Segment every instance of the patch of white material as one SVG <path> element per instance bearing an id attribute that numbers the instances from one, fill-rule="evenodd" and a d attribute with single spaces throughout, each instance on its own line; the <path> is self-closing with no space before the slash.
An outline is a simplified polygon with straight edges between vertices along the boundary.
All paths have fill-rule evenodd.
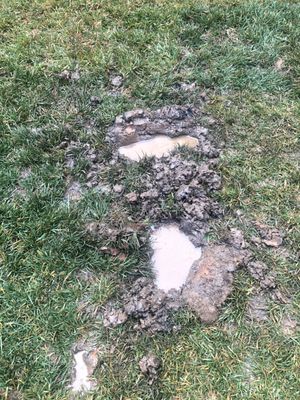
<path id="1" fill-rule="evenodd" d="M 193 263 L 201 257 L 201 248 L 196 248 L 189 239 L 174 223 L 170 225 L 162 226 L 153 232 L 151 239 L 152 248 L 154 253 L 152 259 L 154 270 L 156 277 L 155 281 L 158 287 L 166 292 L 172 288 L 179 289 L 185 282 L 191 267 Z"/>
<path id="2" fill-rule="evenodd" d="M 179 146 L 186 146 L 191 148 L 195 148 L 198 144 L 198 139 L 188 135 L 180 136 L 175 138 L 171 138 L 167 136 L 163 135 L 158 135 L 151 139 L 143 140 L 129 145 L 123 146 L 119 148 L 119 154 L 133 161 L 138 161 L 145 157 L 152 157 L 154 156 L 158 158 L 168 154 Z"/>
<path id="3" fill-rule="evenodd" d="M 84 356 L 88 353 L 85 351 L 80 351 L 74 354 L 75 366 L 75 370 L 74 379 L 71 385 L 71 388 L 73 392 L 86 392 L 92 389 L 93 387 L 92 381 L 90 380 L 89 371 L 88 367 L 85 361 Z"/>

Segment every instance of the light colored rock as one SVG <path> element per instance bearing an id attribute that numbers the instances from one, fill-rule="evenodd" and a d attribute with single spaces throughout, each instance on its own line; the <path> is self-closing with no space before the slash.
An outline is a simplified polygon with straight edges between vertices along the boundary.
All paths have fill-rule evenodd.
<path id="1" fill-rule="evenodd" d="M 129 145 L 123 146 L 119 148 L 119 154 L 133 161 L 138 161 L 146 157 L 155 157 L 159 158 L 168 154 L 179 146 L 186 146 L 192 148 L 196 148 L 199 142 L 198 139 L 188 135 L 184 136 L 180 136 L 173 138 L 163 135 L 158 135 L 150 139 L 146 140 L 142 140 L 138 142 Z"/>
<path id="2" fill-rule="evenodd" d="M 153 252 L 152 260 L 154 271 L 156 275 L 156 279 L 155 281 L 158 288 L 168 292 L 171 289 L 180 289 L 185 282 L 193 262 L 201 257 L 201 248 L 196 248 L 184 233 L 179 230 L 178 226 L 174 224 L 163 226 L 154 231 L 151 236 L 151 241 Z"/>

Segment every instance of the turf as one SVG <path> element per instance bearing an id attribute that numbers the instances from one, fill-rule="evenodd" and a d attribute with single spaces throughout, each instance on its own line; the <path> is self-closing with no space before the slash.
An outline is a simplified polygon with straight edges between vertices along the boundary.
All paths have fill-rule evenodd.
<path id="1" fill-rule="evenodd" d="M 67 386 L 70 378 L 72 345 L 84 332 L 93 331 L 106 350 L 96 373 L 100 386 L 90 399 L 165 400 L 224 399 L 261 399 L 280 400 L 300 398 L 299 377 L 300 360 L 299 333 L 290 337 L 283 334 L 280 323 L 287 312 L 300 322 L 299 271 L 296 261 L 299 242 L 299 166 L 300 1 L 227 0 L 199 1 L 156 0 L 108 1 L 11 0 L 0 3 L 1 46 L 0 51 L 0 244 L 0 392 L 4 399 L 63 399 L 68 397 Z M 206 110 L 218 120 L 220 135 L 225 144 L 220 170 L 223 178 L 223 188 L 217 197 L 227 211 L 226 218 L 216 226 L 214 234 L 227 227 L 240 225 L 249 239 L 253 232 L 251 221 L 258 220 L 277 226 L 285 232 L 284 245 L 290 256 L 285 258 L 270 250 L 253 248 L 259 258 L 276 272 L 280 290 L 290 298 L 288 305 L 270 301 L 270 318 L 266 324 L 250 324 L 245 322 L 246 303 L 256 286 L 244 270 L 237 276 L 234 292 L 226 304 L 217 323 L 210 327 L 203 326 L 189 312 L 178 315 L 183 330 L 175 335 L 136 335 L 129 325 L 110 331 L 104 330 L 99 323 L 84 319 L 77 311 L 77 302 L 88 292 L 93 303 L 100 307 L 117 292 L 121 284 L 143 268 L 143 253 L 134 244 L 125 263 L 98 252 L 100 244 L 89 241 L 84 232 L 84 224 L 91 218 L 105 219 L 112 204 L 110 197 L 89 192 L 78 204 L 66 204 L 63 199 L 66 187 L 63 150 L 58 146 L 66 138 L 83 140 L 103 150 L 105 130 L 118 113 L 138 107 L 156 107 L 173 103 L 183 104 L 197 102 L 197 95 L 174 91 L 174 83 L 193 82 L 210 97 Z M 150 387 L 140 373 L 137 362 L 150 348 L 164 360 L 159 380 Z M 108 78 L 113 74 L 122 74 L 126 88 L 120 96 L 111 96 Z M 77 272 L 85 268 L 95 271 L 99 279 L 93 287 L 77 279 Z M 59 72 L 80 69 L 80 79 L 73 82 L 61 80 Z M 83 162 L 73 173 L 81 180 L 85 166 Z M 91 105 L 90 96 L 99 96 L 102 101 L 97 107 Z M 133 169 L 128 176 L 128 185 L 134 184 L 134 176 L 139 171 Z M 238 209 L 244 218 L 235 217 Z"/>

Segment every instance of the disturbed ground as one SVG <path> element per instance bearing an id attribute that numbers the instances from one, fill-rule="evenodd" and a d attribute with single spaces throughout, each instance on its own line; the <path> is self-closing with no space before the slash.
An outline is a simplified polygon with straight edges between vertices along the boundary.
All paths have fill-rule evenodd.
<path id="1" fill-rule="evenodd" d="M 64 198 L 69 201 L 79 201 L 85 186 L 113 197 L 114 202 L 106 217 L 100 221 L 93 220 L 86 224 L 86 233 L 95 239 L 100 238 L 107 244 L 99 249 L 102 253 L 118 259 L 122 262 L 126 260 L 132 238 L 136 237 L 148 256 L 148 269 L 152 270 L 151 255 L 155 254 L 151 233 L 155 227 L 174 227 L 184 233 L 194 246 L 202 246 L 202 256 L 191 265 L 189 274 L 181 287 L 165 291 L 159 288 L 156 278 L 141 277 L 123 287 L 116 298 L 110 298 L 102 308 L 91 304 L 87 295 L 79 304 L 78 311 L 92 319 L 100 320 L 105 328 L 115 328 L 130 321 L 133 330 L 140 332 L 145 331 L 152 335 L 162 332 L 175 333 L 181 329 L 174 314 L 187 307 L 203 323 L 210 324 L 217 320 L 220 310 L 233 289 L 234 275 L 237 269 L 244 267 L 252 278 L 258 283 L 258 288 L 249 299 L 246 316 L 249 321 L 261 323 L 268 321 L 268 298 L 269 294 L 281 301 L 285 300 L 277 288 L 276 277 L 263 262 L 256 260 L 255 254 L 250 251 L 242 230 L 233 227 L 216 242 L 208 243 L 207 237 L 213 221 L 224 217 L 225 212 L 215 199 L 214 193 L 222 188 L 222 179 L 217 171 L 220 152 L 211 142 L 209 130 L 197 124 L 202 111 L 180 106 L 170 106 L 156 111 L 134 110 L 117 117 L 114 124 L 109 128 L 107 138 L 112 150 L 112 158 L 104 160 L 103 156 L 89 145 L 78 142 L 62 143 L 60 147 L 65 148 L 65 162 L 70 185 Z M 136 161 L 125 160 L 118 150 L 120 146 L 146 140 L 159 133 L 171 137 L 187 134 L 197 138 L 199 144 L 189 153 L 178 149 L 170 154 L 161 154 L 146 160 L 138 160 L 137 165 L 142 165 L 128 186 L 128 175 Z M 71 387 L 74 392 L 87 392 L 95 386 L 92 376 L 97 358 L 97 346 L 92 349 L 86 348 L 74 353 L 75 371 Z M 257 246 L 263 245 L 275 249 L 282 245 L 283 235 L 279 230 L 254 221 L 257 235 L 250 238 L 251 243 Z M 151 385 L 156 379 L 160 361 L 154 354 L 143 357 L 139 364 L 141 370 Z M 86 165 L 82 186 L 72 179 L 72 172 L 76 167 L 76 156 L 79 152 Z M 285 332 L 291 332 L 296 326 L 293 321 L 285 324 Z M 172 254 L 164 254 L 162 262 L 171 263 Z M 90 366 L 89 355 L 95 355 Z M 173 225 L 167 225 L 171 220 Z"/>
<path id="2" fill-rule="evenodd" d="M 223 217 L 224 212 L 214 197 L 214 192 L 220 190 L 222 182 L 217 169 L 220 151 L 210 140 L 211 134 L 208 129 L 198 124 L 204 114 L 199 110 L 181 106 L 169 106 L 155 111 L 137 110 L 129 111 L 117 117 L 114 124 L 108 130 L 107 138 L 113 150 L 112 159 L 104 162 L 100 155 L 88 145 L 73 143 L 66 145 L 66 165 L 71 171 L 75 166 L 74 151 L 80 151 L 88 166 L 84 184 L 108 192 L 115 198 L 116 202 L 110 211 L 107 222 L 91 221 L 86 227 L 87 233 L 95 237 L 106 238 L 108 246 L 99 248 L 102 252 L 125 261 L 128 241 L 132 235 L 139 235 L 140 243 L 146 244 L 150 234 L 149 229 L 150 224 L 159 225 L 171 220 L 183 231 L 195 246 L 204 246 L 201 258 L 194 263 L 183 287 L 165 292 L 157 287 L 154 279 L 140 278 L 124 289 L 115 306 L 113 299 L 108 303 L 103 314 L 104 327 L 115 327 L 124 323 L 131 319 L 135 321 L 134 329 L 146 330 L 152 334 L 163 331 L 176 331 L 181 328 L 172 321 L 172 313 L 186 306 L 193 311 L 202 322 L 211 323 L 217 319 L 219 310 L 233 289 L 234 272 L 241 266 L 246 266 L 249 273 L 258 283 L 261 289 L 276 289 L 275 277 L 262 262 L 256 261 L 254 255 L 249 252 L 242 231 L 234 228 L 216 244 L 208 244 L 206 237 L 210 230 L 210 224 L 214 219 Z M 127 170 L 133 162 L 124 160 L 118 153 L 118 146 L 137 143 L 159 133 L 173 138 L 184 133 L 196 137 L 199 141 L 193 157 L 179 151 L 147 160 L 146 168 L 141 169 L 131 185 L 127 184 Z M 262 243 L 270 247 L 279 247 L 282 243 L 282 235 L 277 229 L 261 224 L 255 223 L 259 236 L 250 239 L 257 244 Z M 262 298 L 259 294 L 253 297 L 249 305 L 253 318 L 259 319 L 262 314 Z M 112 183 L 110 179 L 111 170 L 116 178 Z M 211 121 L 206 114 L 204 121 Z M 151 248 L 148 251 L 150 260 Z M 166 206 L 171 201 L 171 207 Z"/>
<path id="3" fill-rule="evenodd" d="M 67 400 L 84 390 L 88 399 L 226 400 L 231 399 L 282 400 L 299 398 L 299 194 L 299 87 L 299 1 L 171 1 L 167 0 L 127 2 L 102 0 L 100 5 L 95 2 L 32 2 L 3 2 L 1 6 L 0 155 L 0 397 L 4 399 L 36 399 Z M 171 247 L 172 257 L 154 257 L 153 236 L 171 224 L 183 236 L 195 256 L 182 258 L 194 266 L 185 285 L 170 293 L 159 292 L 156 271 L 151 271 L 151 260 L 168 261 L 169 272 L 176 267 L 181 246 Z M 144 158 L 144 153 L 161 158 Z M 166 244 L 171 236 L 166 230 Z"/>

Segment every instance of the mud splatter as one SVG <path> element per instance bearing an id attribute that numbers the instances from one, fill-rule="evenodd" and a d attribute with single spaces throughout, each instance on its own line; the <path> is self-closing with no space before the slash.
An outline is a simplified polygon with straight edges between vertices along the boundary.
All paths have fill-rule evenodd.
<path id="1" fill-rule="evenodd" d="M 295 319 L 289 315 L 285 315 L 287 316 L 284 316 L 281 322 L 281 328 L 284 335 L 288 337 L 292 337 L 295 336 L 300 329 L 299 330 L 299 325 L 296 319 Z"/>
<path id="2" fill-rule="evenodd" d="M 72 373 L 71 384 L 68 386 L 72 393 L 77 394 L 83 394 L 96 388 L 97 384 L 96 380 L 93 378 L 93 374 L 99 362 L 99 350 L 96 345 L 95 335 L 91 331 L 88 336 L 79 340 L 73 347 L 73 371 Z"/>
<path id="3" fill-rule="evenodd" d="M 261 288 L 264 289 L 272 289 L 276 288 L 275 274 L 269 271 L 268 267 L 263 263 L 258 261 L 252 261 L 247 264 L 247 269 L 250 274 L 254 279 L 258 281 Z"/>
<path id="4" fill-rule="evenodd" d="M 216 164 L 211 160 L 208 162 L 197 163 L 191 160 L 185 160 L 179 154 L 172 156 L 166 157 L 160 160 L 156 160 L 151 166 L 136 179 L 135 184 L 136 190 L 123 191 L 118 195 L 129 204 L 135 204 L 134 212 L 141 218 L 149 218 L 154 222 L 161 222 L 172 219 L 177 220 L 180 225 L 180 229 L 187 234 L 196 247 L 204 243 L 204 236 L 208 229 L 208 222 L 213 218 L 219 217 L 223 215 L 223 210 L 216 201 L 211 198 L 211 193 L 221 188 L 221 179 L 214 169 Z M 119 175 L 122 176 L 121 166 Z"/>

